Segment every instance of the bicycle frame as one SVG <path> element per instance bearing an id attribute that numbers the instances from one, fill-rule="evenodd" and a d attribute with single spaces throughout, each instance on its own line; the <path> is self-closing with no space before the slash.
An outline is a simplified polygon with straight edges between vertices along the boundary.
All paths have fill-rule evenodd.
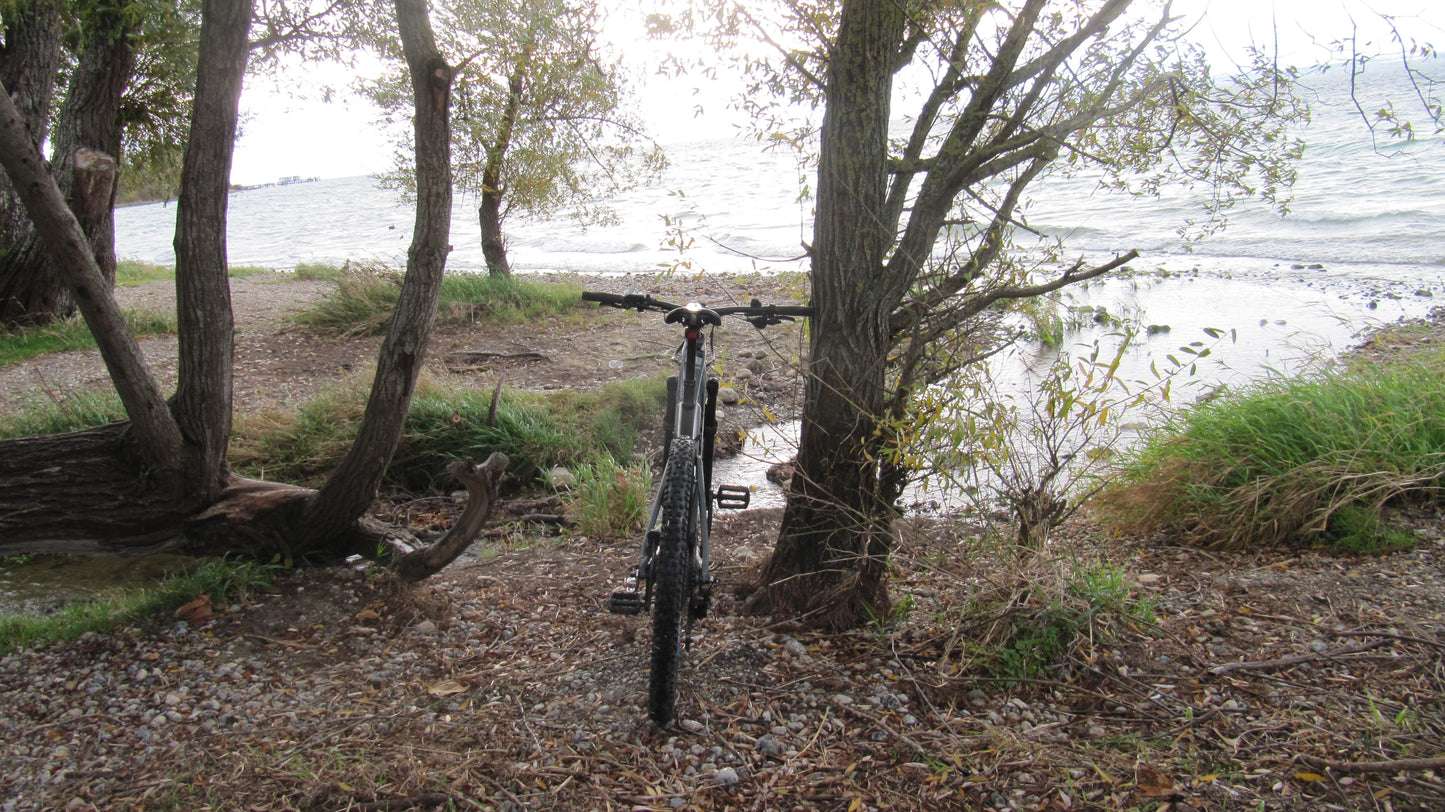
<path id="1" fill-rule="evenodd" d="M 673 437 L 686 437 L 693 441 L 693 460 L 673 460 L 665 457 L 660 483 L 665 480 L 667 465 L 686 464 L 695 466 L 695 482 L 703 484 L 694 493 L 688 539 L 696 539 L 693 568 L 699 580 L 704 579 L 710 567 L 710 534 L 712 514 L 711 481 L 712 451 L 716 430 L 716 403 L 717 381 L 708 377 L 706 343 L 702 328 L 720 323 L 718 315 L 692 302 L 684 308 L 686 315 L 678 317 L 684 324 L 684 342 L 680 349 L 677 375 L 669 381 L 669 413 L 666 419 L 664 450 L 669 448 Z M 651 608 L 651 565 L 662 508 L 660 487 L 653 497 L 639 555 L 638 579 L 648 584 L 643 606 Z"/>

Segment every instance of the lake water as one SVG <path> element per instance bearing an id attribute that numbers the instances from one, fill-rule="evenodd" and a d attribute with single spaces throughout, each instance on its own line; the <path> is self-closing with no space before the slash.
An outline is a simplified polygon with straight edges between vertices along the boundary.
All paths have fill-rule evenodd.
<path id="1" fill-rule="evenodd" d="M 1312 78 L 1316 91 L 1313 122 L 1301 132 L 1309 146 L 1287 217 L 1262 204 L 1243 205 L 1233 214 L 1230 228 L 1191 246 L 1181 241 L 1175 230 L 1187 217 L 1199 215 L 1197 194 L 1177 192 L 1155 199 L 1108 194 L 1086 180 L 1066 180 L 1041 188 L 1029 213 L 1031 224 L 1047 234 L 1063 236 L 1071 250 L 1095 258 L 1137 247 L 1143 255 L 1134 268 L 1178 273 L 1174 278 L 1096 284 L 1072 297 L 1119 311 L 1142 311 L 1146 321 L 1171 325 L 1171 333 L 1145 343 L 1169 347 L 1203 327 L 1240 330 L 1237 352 L 1221 348 L 1231 364 L 1250 374 L 1278 358 L 1285 344 L 1337 346 L 1368 325 L 1428 312 L 1445 284 L 1445 139 L 1429 135 L 1403 153 L 1385 137 L 1373 141 L 1349 99 L 1343 74 Z M 765 151 L 750 138 L 723 138 L 667 146 L 672 166 L 660 182 L 607 201 L 619 223 L 585 228 L 565 220 L 508 222 L 510 257 L 519 272 L 563 270 L 599 273 L 651 273 L 686 258 L 695 270 L 725 272 L 804 270 L 799 245 L 811 237 L 810 204 L 798 192 L 812 183 L 788 151 Z M 410 240 L 412 211 L 365 176 L 243 190 L 231 194 L 228 245 L 231 264 L 290 268 L 299 263 L 379 261 L 401 266 Z M 117 211 L 117 250 L 121 256 L 171 265 L 175 205 L 150 204 Z M 453 216 L 451 270 L 483 268 L 474 199 L 458 195 Z M 1409 97 L 1397 75 L 1366 81 L 1364 104 Z M 685 256 L 667 248 L 667 220 L 684 223 L 695 242 Z"/>

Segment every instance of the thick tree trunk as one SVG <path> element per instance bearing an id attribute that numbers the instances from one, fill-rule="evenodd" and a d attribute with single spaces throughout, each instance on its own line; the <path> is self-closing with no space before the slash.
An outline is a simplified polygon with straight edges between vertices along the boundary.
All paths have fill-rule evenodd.
<path id="1" fill-rule="evenodd" d="M 121 100 L 132 73 L 135 59 L 130 35 L 139 17 L 118 7 L 93 12 L 83 29 L 83 44 L 55 133 L 55 157 L 50 173 L 68 200 L 74 188 L 74 164 L 77 151 L 83 149 L 119 157 L 121 129 L 117 118 Z M 76 306 L 65 283 L 65 273 L 57 267 L 33 228 L 0 262 L 0 324 L 42 324 L 71 316 Z M 115 267 L 112 184 L 107 205 L 75 211 L 107 285 L 114 284 Z"/>
<path id="2" fill-rule="evenodd" d="M 186 507 L 178 503 L 176 490 L 148 476 L 129 424 L 122 423 L 65 435 L 25 438 L 0 442 L 0 555 L 34 552 L 83 554 L 147 552 L 174 546 L 181 533 Z"/>
<path id="3" fill-rule="evenodd" d="M 314 541 L 344 532 L 370 507 L 399 440 L 432 329 L 448 252 L 452 194 L 450 155 L 450 94 L 453 72 L 436 47 L 424 0 L 395 0 L 398 23 L 412 81 L 415 104 L 414 140 L 416 152 L 417 212 L 402 291 L 378 357 L 377 371 L 356 441 L 310 507 L 305 517 L 304 538 Z"/>
<path id="4" fill-rule="evenodd" d="M 182 173 L 175 238 L 178 333 L 178 388 L 171 406 L 187 442 L 189 479 L 199 500 L 210 501 L 226 486 L 227 478 L 226 454 L 232 425 L 233 363 L 233 316 L 228 279 L 226 241 L 229 182 L 239 111 L 239 102 L 248 53 L 248 37 L 253 10 L 252 0 L 206 0 L 203 7 L 196 92 Z"/>
<path id="5" fill-rule="evenodd" d="M 55 83 L 61 56 L 61 0 L 31 0 L 5 12 L 4 46 L 0 50 L 0 84 L 10 95 L 38 150 L 43 147 L 47 135 Z M 29 221 L 19 198 L 7 177 L 0 176 L 0 254 L 20 244 L 29 230 Z"/>
<path id="6" fill-rule="evenodd" d="M 892 61 L 903 30 L 904 16 L 897 4 L 886 0 L 855 0 L 844 4 L 838 38 L 832 53 L 820 147 L 818 207 L 812 265 L 814 320 L 800 450 L 779 540 L 760 589 L 749 602 L 752 611 L 796 618 L 823 628 L 845 628 L 888 613 L 889 605 L 884 579 L 891 534 L 892 508 L 880 498 L 875 430 L 884 407 L 885 364 L 891 343 L 887 321 L 898 301 L 884 301 L 883 254 L 893 235 L 884 219 L 887 135 Z"/>

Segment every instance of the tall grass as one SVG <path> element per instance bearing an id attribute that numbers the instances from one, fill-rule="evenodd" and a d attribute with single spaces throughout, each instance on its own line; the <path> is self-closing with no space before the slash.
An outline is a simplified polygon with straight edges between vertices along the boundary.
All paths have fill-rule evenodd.
<path id="1" fill-rule="evenodd" d="M 1376 536 L 1374 546 L 1399 545 L 1403 539 L 1372 522 L 1387 502 L 1407 498 L 1439 500 L 1445 476 L 1445 367 L 1438 361 L 1359 369 L 1343 374 L 1273 382 L 1237 396 L 1222 398 L 1196 407 L 1153 436 L 1127 466 L 1122 480 L 1094 501 L 1105 517 L 1128 530 L 1171 529 L 1200 544 L 1228 548 L 1285 543 L 1304 545 L 1340 543 L 1349 549 L 1370 549 L 1369 536 Z"/>
<path id="2" fill-rule="evenodd" d="M 36 395 L 11 414 L 0 416 L 0 439 L 61 434 L 109 424 L 127 418 L 123 406 L 116 392 L 109 390 L 98 392 L 68 392 L 43 398 Z"/>
<path id="3" fill-rule="evenodd" d="M 169 578 L 154 588 L 108 593 L 90 601 L 71 604 L 50 615 L 0 615 L 0 655 L 19 649 L 76 638 L 87 632 L 106 633 L 117 625 L 161 617 L 201 594 L 209 595 L 214 604 L 223 604 L 270 586 L 274 568 L 253 562 L 231 559 L 202 561 L 194 570 Z"/>
<path id="4" fill-rule="evenodd" d="M 437 316 L 438 325 L 451 325 L 483 322 L 521 322 L 569 312 L 580 305 L 580 290 L 570 286 L 537 284 L 509 276 L 454 274 L 443 278 Z M 400 295 L 403 274 L 395 269 L 374 265 L 349 265 L 342 273 L 335 290 L 319 303 L 297 317 L 301 323 L 343 335 L 372 335 L 384 332 Z"/>
<path id="5" fill-rule="evenodd" d="M 571 501 L 571 511 L 575 519 L 578 532 L 591 536 L 618 536 L 641 531 L 646 518 L 652 479 L 651 468 L 642 462 L 624 466 L 609 457 L 601 457 L 594 461 L 576 466 L 574 471 L 577 482 Z"/>
<path id="6" fill-rule="evenodd" d="M 0 366 L 9 366 L 24 362 L 44 354 L 82 350 L 96 347 L 95 340 L 83 319 L 76 317 L 52 324 L 0 333 Z M 165 335 L 176 331 L 175 314 L 149 309 L 130 309 L 124 313 L 127 324 L 135 336 Z"/>
<path id="7" fill-rule="evenodd" d="M 509 477 L 527 483 L 556 465 L 574 466 L 606 457 L 620 463 L 629 459 L 641 432 L 656 424 L 666 399 L 662 379 L 639 379 L 611 384 L 598 391 L 538 393 L 505 389 L 498 403 L 495 425 L 489 425 L 492 389 L 448 389 L 423 379 L 413 400 L 402 437 L 388 473 L 390 484 L 416 491 L 433 489 L 443 483 L 446 463 L 456 459 L 481 459 L 498 450 L 510 457 Z M 293 415 L 252 416 L 238 422 L 231 458 L 233 466 L 247 474 L 312 485 L 331 470 L 349 448 L 364 409 L 367 383 L 358 377 L 302 405 Z"/>

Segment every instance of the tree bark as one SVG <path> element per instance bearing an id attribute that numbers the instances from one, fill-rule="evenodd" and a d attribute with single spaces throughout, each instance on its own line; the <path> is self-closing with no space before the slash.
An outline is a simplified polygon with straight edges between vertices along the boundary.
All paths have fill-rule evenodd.
<path id="1" fill-rule="evenodd" d="M 67 199 L 74 188 L 74 163 L 77 150 L 85 149 L 119 158 L 121 134 L 118 118 L 121 99 L 133 73 L 135 55 L 130 38 L 139 16 L 118 7 L 95 10 L 82 26 L 83 43 L 55 133 L 55 157 L 50 173 Z M 65 282 L 66 274 L 57 267 L 33 228 L 0 262 L 0 324 L 42 324 L 71 316 L 76 308 Z M 114 188 L 112 184 L 109 204 L 90 212 L 76 212 L 107 287 L 113 284 L 115 273 L 113 210 Z"/>
<path id="2" fill-rule="evenodd" d="M 32 0 L 6 12 L 3 47 L 0 51 L 0 84 L 9 94 L 39 151 L 47 138 L 55 82 L 61 59 L 61 0 Z M 7 177 L 0 176 L 0 253 L 20 244 L 28 231 L 29 223 L 23 205 Z"/>
<path id="3" fill-rule="evenodd" d="M 128 423 L 120 423 L 65 435 L 21 438 L 0 445 L 0 556 L 31 552 L 71 554 L 112 554 L 149 552 L 174 546 L 182 531 L 182 512 L 178 507 L 173 488 L 164 487 L 164 480 L 149 478 Z"/>
<path id="4" fill-rule="evenodd" d="M 396 13 L 415 98 L 414 142 L 416 150 L 417 212 L 402 291 L 378 357 L 377 371 L 355 443 L 307 510 L 303 536 L 311 543 L 346 531 L 370 506 L 399 440 L 432 329 L 448 252 L 452 194 L 450 155 L 450 92 L 453 73 L 436 46 L 424 0 L 395 0 Z"/>
<path id="5" fill-rule="evenodd" d="M 511 272 L 502 227 L 501 209 L 502 190 L 486 182 L 479 208 L 479 217 L 481 232 L 481 242 L 484 258 L 489 274 L 493 276 L 509 276 Z"/>
<path id="6" fill-rule="evenodd" d="M 884 583 L 893 512 L 879 492 L 875 431 L 884 406 L 886 360 L 890 348 L 889 317 L 897 302 L 882 298 L 885 251 L 893 236 L 885 220 L 887 139 L 893 58 L 906 21 L 897 4 L 886 0 L 854 0 L 843 5 L 838 37 L 832 53 L 821 136 L 817 212 L 812 265 L 814 320 L 800 447 L 779 540 L 760 589 L 749 602 L 753 612 L 796 617 L 821 628 L 845 628 L 888 613 L 889 601 Z"/>
<path id="7" fill-rule="evenodd" d="M 252 0 L 208 0 L 203 4 L 196 91 L 181 178 L 175 239 L 178 331 L 178 388 L 171 406 L 187 443 L 189 480 L 197 500 L 212 501 L 227 484 L 226 454 L 232 426 L 233 362 L 233 315 L 228 279 L 226 244 L 228 192 L 243 80 L 248 54 L 248 37 L 253 11 Z"/>

